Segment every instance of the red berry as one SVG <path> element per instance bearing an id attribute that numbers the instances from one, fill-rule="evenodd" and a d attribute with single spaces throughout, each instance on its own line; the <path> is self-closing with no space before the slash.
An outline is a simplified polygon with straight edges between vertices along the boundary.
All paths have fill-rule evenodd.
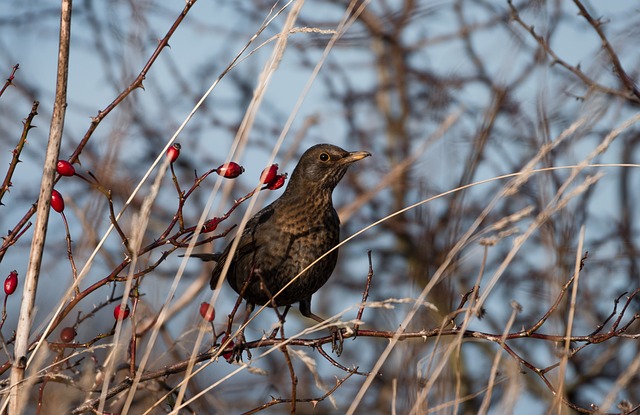
<path id="1" fill-rule="evenodd" d="M 200 313 L 203 318 L 208 321 L 211 322 L 215 319 L 215 310 L 213 306 L 206 302 L 202 302 L 200 306 Z"/>
<path id="2" fill-rule="evenodd" d="M 130 309 L 128 305 L 125 306 L 124 310 L 122 310 L 121 305 L 117 305 L 114 309 L 114 318 L 117 320 L 122 320 L 127 319 L 130 313 Z"/>
<path id="3" fill-rule="evenodd" d="M 53 191 L 52 189 L 51 202 L 51 206 L 55 211 L 60 213 L 64 211 L 65 206 L 63 197 L 62 196 L 59 192 L 54 189 Z"/>
<path id="4" fill-rule="evenodd" d="M 63 343 L 69 343 L 74 340 L 74 339 L 77 334 L 76 330 L 72 327 L 66 327 L 62 329 L 60 336 L 60 338 Z"/>
<path id="5" fill-rule="evenodd" d="M 212 232 L 216 229 L 218 225 L 222 220 L 222 218 L 214 217 L 215 218 L 206 221 L 203 225 L 201 233 L 205 233 Z"/>
<path id="6" fill-rule="evenodd" d="M 263 184 L 269 183 L 276 178 L 278 169 L 278 164 L 272 164 L 272 165 L 264 169 L 260 177 L 260 182 Z"/>
<path id="7" fill-rule="evenodd" d="M 18 282 L 18 274 L 16 270 L 10 272 L 4 283 L 4 290 L 6 295 L 10 295 L 14 293 L 17 288 Z"/>
<path id="8" fill-rule="evenodd" d="M 174 143 L 172 146 L 167 149 L 166 155 L 169 159 L 171 163 L 172 163 L 176 161 L 180 154 L 181 145 L 178 143 Z"/>
<path id="9" fill-rule="evenodd" d="M 274 179 L 267 183 L 267 189 L 271 190 L 275 190 L 278 189 L 283 186 L 287 177 L 286 173 L 281 175 L 277 175 Z"/>
<path id="10" fill-rule="evenodd" d="M 232 352 L 226 352 L 222 354 L 223 358 L 225 358 L 228 362 L 232 358 L 233 354 Z M 226 345 L 225 349 L 234 348 L 235 344 L 232 339 L 227 346 Z M 222 336 L 221 343 L 221 347 L 224 345 L 228 338 L 226 334 Z"/>
<path id="11" fill-rule="evenodd" d="M 75 169 L 72 164 L 65 160 L 58 160 L 57 165 L 57 173 L 61 175 L 62 176 L 71 176 L 75 175 Z"/>
<path id="12" fill-rule="evenodd" d="M 235 178 L 244 172 L 244 168 L 238 164 L 234 162 L 229 162 L 221 165 L 216 169 L 216 173 L 221 176 L 227 178 Z"/>

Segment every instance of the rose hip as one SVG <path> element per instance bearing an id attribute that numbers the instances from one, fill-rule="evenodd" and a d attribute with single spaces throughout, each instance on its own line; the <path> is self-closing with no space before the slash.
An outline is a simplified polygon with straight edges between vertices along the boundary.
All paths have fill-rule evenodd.
<path id="1" fill-rule="evenodd" d="M 276 178 L 278 169 L 278 164 L 272 164 L 272 165 L 264 169 L 260 177 L 260 182 L 263 184 L 267 184 L 269 183 Z"/>
<path id="2" fill-rule="evenodd" d="M 244 168 L 238 164 L 234 162 L 229 162 L 221 165 L 216 169 L 216 173 L 221 176 L 227 178 L 236 178 L 244 172 Z"/>
<path id="3" fill-rule="evenodd" d="M 114 318 L 117 320 L 123 320 L 127 318 L 130 314 L 130 309 L 128 305 L 125 306 L 124 311 L 121 307 L 121 305 L 117 305 L 114 309 Z"/>
<path id="4" fill-rule="evenodd" d="M 202 302 L 200 306 L 200 313 L 203 318 L 208 321 L 211 322 L 215 319 L 215 310 L 213 306 L 206 302 Z"/>
<path id="5" fill-rule="evenodd" d="M 75 175 L 75 169 L 72 164 L 65 160 L 58 160 L 57 165 L 57 173 L 61 175 L 62 176 L 71 176 Z"/>
<path id="6" fill-rule="evenodd" d="M 180 155 L 181 145 L 178 143 L 174 143 L 172 146 L 167 149 L 166 155 L 169 159 L 171 163 L 175 162 L 179 156 Z"/>
<path id="7" fill-rule="evenodd" d="M 18 274 L 16 270 L 10 272 L 4 283 L 4 290 L 6 295 L 10 295 L 14 293 L 17 288 L 18 282 Z"/>
<path id="8" fill-rule="evenodd" d="M 60 336 L 61 341 L 64 343 L 69 343 L 74 340 L 74 339 L 77 334 L 76 330 L 72 327 L 66 327 L 62 329 Z"/>
<path id="9" fill-rule="evenodd" d="M 226 352 L 222 354 L 223 358 L 229 362 L 233 355 L 233 353 L 231 352 Z M 228 338 L 226 334 L 222 336 L 221 343 L 221 347 L 224 345 Z M 232 339 L 227 346 L 224 348 L 232 348 L 236 345 L 235 344 Z"/>
<path id="10" fill-rule="evenodd" d="M 59 213 L 63 212 L 65 207 L 64 200 L 62 196 L 56 189 L 52 190 L 51 201 L 51 206 L 55 211 Z"/>
<path id="11" fill-rule="evenodd" d="M 271 190 L 275 190 L 281 188 L 284 184 L 287 177 L 287 173 L 280 175 L 276 175 L 274 179 L 267 183 L 267 189 Z"/>

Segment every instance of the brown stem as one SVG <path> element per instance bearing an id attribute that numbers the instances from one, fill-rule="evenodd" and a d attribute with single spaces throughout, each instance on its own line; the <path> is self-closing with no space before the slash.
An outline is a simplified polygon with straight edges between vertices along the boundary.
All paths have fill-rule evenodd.
<path id="1" fill-rule="evenodd" d="M 37 110 L 39 105 L 39 101 L 34 101 L 31 111 L 23 123 L 23 128 L 21 136 L 15 148 L 12 152 L 12 159 L 9 165 L 9 168 L 0 188 L 0 206 L 3 206 L 2 198 L 12 185 L 11 181 L 16 168 L 20 161 L 19 158 L 22 151 L 27 141 L 28 132 L 33 128 L 32 122 L 34 118 L 38 113 Z M 1 260 L 5 250 L 9 245 L 7 241 L 5 241 L 0 249 L 0 260 Z"/>
<path id="2" fill-rule="evenodd" d="M 0 91 L 0 96 L 2 96 L 5 90 L 13 83 L 13 79 L 15 78 L 15 74 L 19 68 L 19 64 L 16 64 L 12 69 L 12 71 L 8 78 L 7 78 L 5 83 L 1 90 Z"/>
<path id="3" fill-rule="evenodd" d="M 358 311 L 356 319 L 357 320 L 353 328 L 356 333 L 358 331 L 362 317 L 365 307 L 366 302 L 368 299 L 369 291 L 374 273 L 372 262 L 371 250 L 368 250 L 367 253 L 369 265 L 369 269 L 366 283 L 365 288 L 363 292 L 361 304 Z"/>
<path id="4" fill-rule="evenodd" d="M 77 268 L 73 257 L 72 248 L 72 242 L 69 229 L 68 222 L 64 213 L 65 212 L 61 212 L 61 214 L 65 228 L 66 233 L 67 249 L 67 254 L 70 264 L 72 272 L 72 275 L 74 283 L 77 281 Z M 80 290 L 78 285 L 76 283 L 74 291 L 76 296 L 80 294 Z"/>
<path id="5" fill-rule="evenodd" d="M 574 3 L 580 11 L 579 14 L 584 17 L 587 21 L 594 29 L 602 41 L 602 46 L 608 55 L 614 67 L 615 72 L 618 76 L 622 84 L 634 98 L 636 101 L 640 100 L 640 92 L 633 80 L 624 69 L 617 54 L 608 40 L 602 29 L 602 22 L 599 20 L 596 21 L 589 13 L 580 0 L 574 0 Z"/>

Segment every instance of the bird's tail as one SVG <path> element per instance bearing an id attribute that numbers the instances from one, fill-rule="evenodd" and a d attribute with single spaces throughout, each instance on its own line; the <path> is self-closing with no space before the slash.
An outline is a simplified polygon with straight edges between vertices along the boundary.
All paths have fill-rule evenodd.
<path id="1" fill-rule="evenodd" d="M 214 262 L 218 262 L 221 256 L 221 253 L 193 253 L 189 255 L 192 258 L 198 258 L 205 262 L 214 261 Z M 184 257 L 184 255 L 179 255 L 180 257 Z"/>

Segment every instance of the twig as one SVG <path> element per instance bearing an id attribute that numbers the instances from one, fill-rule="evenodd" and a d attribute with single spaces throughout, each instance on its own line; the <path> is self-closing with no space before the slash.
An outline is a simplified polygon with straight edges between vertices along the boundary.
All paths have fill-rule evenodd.
<path id="1" fill-rule="evenodd" d="M 69 260 L 71 268 L 72 273 L 73 281 L 76 282 L 78 274 L 77 273 L 77 268 L 73 256 L 72 245 L 72 241 L 69 228 L 68 223 L 66 216 L 64 212 L 60 212 L 65 227 L 67 246 L 67 256 Z M 80 289 L 76 283 L 74 291 L 76 296 L 80 294 Z"/>
<path id="2" fill-rule="evenodd" d="M 354 374 L 350 373 L 344 378 L 337 381 L 335 386 L 322 396 L 315 398 L 297 399 L 296 402 L 305 403 L 313 403 L 314 405 L 322 401 L 327 398 L 332 394 L 348 379 Z M 272 406 L 279 404 L 291 402 L 291 399 L 273 398 L 271 401 L 265 404 L 246 412 L 245 412 L 240 415 L 249 415 L 254 414 Z"/>
<path id="3" fill-rule="evenodd" d="M 7 78 L 5 83 L 1 90 L 0 91 L 0 96 L 2 96 L 5 90 L 13 83 L 13 79 L 15 78 L 15 74 L 19 68 L 19 64 L 16 64 L 12 69 L 12 71 L 8 78 Z"/>
<path id="4" fill-rule="evenodd" d="M 27 141 L 27 137 L 30 130 L 35 127 L 32 124 L 34 117 L 38 114 L 37 110 L 39 105 L 39 101 L 34 101 L 30 112 L 23 124 L 23 131 L 16 147 L 12 152 L 12 159 L 9 165 L 9 168 L 0 188 L 0 206 L 3 206 L 2 198 L 12 185 L 11 181 L 18 163 L 20 162 L 19 157 Z M 9 245 L 8 241 L 5 241 L 0 249 L 0 262 L 6 250 Z"/>
<path id="5" fill-rule="evenodd" d="M 366 283 L 365 288 L 363 292 L 361 304 L 358 311 L 356 319 L 357 320 L 354 325 L 353 330 L 355 331 L 356 335 L 360 325 L 359 322 L 361 321 L 362 317 L 368 297 L 372 279 L 374 272 L 372 264 L 372 256 L 371 258 L 372 251 L 368 249 L 367 253 L 369 265 L 369 270 Z"/>
<path id="6" fill-rule="evenodd" d="M 522 338 L 526 331 L 505 334 L 501 333 L 494 334 L 469 330 L 462 332 L 458 329 L 433 329 L 414 332 L 405 332 L 400 334 L 400 340 L 405 340 L 413 338 L 422 340 L 442 336 L 457 336 L 461 334 L 465 338 L 483 339 L 497 344 L 522 365 L 538 375 L 549 388 L 552 393 L 557 393 L 545 375 L 550 369 L 540 369 L 530 363 L 519 355 L 508 345 L 508 341 Z M 339 364 L 325 354 L 320 346 L 332 342 L 331 335 L 315 339 L 305 339 L 301 338 L 289 339 L 284 338 L 262 339 L 244 344 L 246 349 L 270 347 L 280 347 L 285 343 L 289 346 L 303 346 L 316 348 L 318 352 L 335 366 L 348 373 L 344 380 L 354 374 L 367 375 L 355 369 L 349 369 Z M 186 360 L 155 371 L 146 372 L 141 375 L 141 382 L 165 377 L 169 375 L 183 372 L 194 361 Z M 398 334 L 394 331 L 359 330 L 358 337 L 392 338 Z M 219 349 L 197 355 L 194 363 L 206 361 L 229 351 L 223 344 Z M 529 337 L 554 342 L 560 342 L 568 339 L 565 334 L 551 335 L 532 333 Z M 111 388 L 107 393 L 107 397 L 111 397 L 127 389 L 131 383 L 131 379 L 126 379 L 119 384 Z M 255 413 L 268 407 L 282 403 L 291 403 L 291 399 L 274 399 L 273 400 L 246 413 Z M 98 400 L 90 400 L 74 410 L 74 414 L 81 413 L 90 409 L 96 404 Z M 564 399 L 563 403 L 573 409 L 583 413 L 595 413 L 596 411 L 581 407 Z M 568 341 L 590 343 L 592 339 L 588 336 L 572 336 Z M 318 399 L 296 399 L 297 403 L 304 402 L 319 401 L 325 398 L 335 391 L 335 387 L 329 393 Z M 346 332 L 345 337 L 355 337 L 355 332 Z M 611 338 L 623 334 L 621 327 Z"/>
<path id="7" fill-rule="evenodd" d="M 314 350 L 317 350 L 319 354 L 332 364 L 334 366 L 348 373 L 359 374 L 357 375 L 367 376 L 371 373 L 367 372 L 359 372 L 357 366 L 353 369 L 348 368 L 342 365 L 325 352 L 321 345 Z"/>
<path id="8" fill-rule="evenodd" d="M 295 415 L 296 410 L 297 394 L 297 387 L 298 381 L 286 344 L 285 344 L 280 347 L 280 349 L 284 356 L 289 371 L 291 382 L 291 400 L 290 398 L 291 407 L 290 414 Z M 285 340 L 284 325 L 280 325 L 280 331 L 282 340 Z"/>
<path id="9" fill-rule="evenodd" d="M 544 51 L 548 55 L 552 58 L 552 64 L 558 64 L 568 70 L 579 78 L 583 83 L 589 87 L 610 95 L 624 98 L 637 103 L 640 102 L 640 98 L 634 95 L 629 95 L 628 93 L 612 88 L 604 86 L 591 79 L 578 67 L 571 65 L 559 57 L 551 48 L 545 39 L 535 31 L 534 27 L 527 24 L 522 20 L 516 7 L 513 5 L 512 0 L 508 0 L 507 2 L 511 10 L 511 18 L 523 28 L 528 31 L 533 38 Z"/>
<path id="10" fill-rule="evenodd" d="M 599 18 L 597 22 L 589 13 L 581 2 L 580 0 L 574 0 L 574 3 L 580 11 L 580 15 L 584 17 L 587 21 L 594 29 L 596 31 L 602 42 L 602 46 L 607 53 L 614 67 L 614 71 L 618 76 L 623 86 L 632 94 L 636 101 L 640 101 L 640 92 L 633 80 L 624 69 L 617 54 L 608 40 L 602 29 L 602 23 Z"/>

